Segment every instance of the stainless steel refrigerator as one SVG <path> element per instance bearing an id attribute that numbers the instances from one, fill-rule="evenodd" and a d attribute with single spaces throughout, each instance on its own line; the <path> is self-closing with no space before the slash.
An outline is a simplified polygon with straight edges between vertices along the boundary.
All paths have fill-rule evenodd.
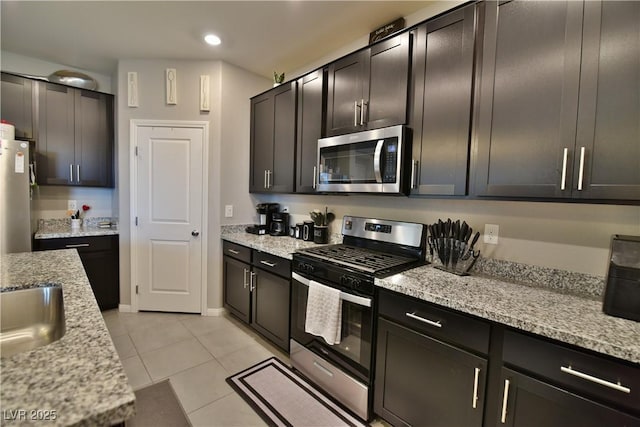
<path id="1" fill-rule="evenodd" d="M 0 253 L 31 252 L 31 222 L 29 142 L 0 139 L 0 199 L 1 203 L 0 210 Z"/>

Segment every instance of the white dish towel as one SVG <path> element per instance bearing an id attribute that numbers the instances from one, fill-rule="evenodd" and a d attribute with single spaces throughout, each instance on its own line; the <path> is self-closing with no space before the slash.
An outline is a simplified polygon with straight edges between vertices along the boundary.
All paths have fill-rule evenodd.
<path id="1" fill-rule="evenodd" d="M 310 281 L 309 286 L 307 302 L 305 326 L 305 332 L 321 337 L 330 345 L 339 344 L 341 339 L 342 301 L 340 297 L 340 290 L 326 286 L 314 281 Z"/>

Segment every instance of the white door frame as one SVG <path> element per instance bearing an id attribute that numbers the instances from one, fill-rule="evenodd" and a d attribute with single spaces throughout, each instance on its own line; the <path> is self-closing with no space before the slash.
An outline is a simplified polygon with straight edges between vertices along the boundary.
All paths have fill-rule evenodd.
<path id="1" fill-rule="evenodd" d="M 201 239 L 202 245 L 201 282 L 201 315 L 207 315 L 207 269 L 208 257 L 207 253 L 208 241 L 208 212 L 209 148 L 209 122 L 202 121 L 160 120 L 130 119 L 130 229 L 131 275 L 130 279 L 131 311 L 138 312 L 139 301 L 136 291 L 136 283 L 138 283 L 137 251 L 139 235 L 135 222 L 138 209 L 137 202 L 138 192 L 136 150 L 138 144 L 137 137 L 137 129 L 141 127 L 160 127 L 193 128 L 201 129 L 203 133 L 203 151 L 202 162 L 203 170 L 202 197 L 202 216 Z"/>

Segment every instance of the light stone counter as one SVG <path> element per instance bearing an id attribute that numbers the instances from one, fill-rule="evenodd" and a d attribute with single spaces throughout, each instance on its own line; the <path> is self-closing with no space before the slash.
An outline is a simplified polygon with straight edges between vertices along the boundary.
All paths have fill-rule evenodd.
<path id="1" fill-rule="evenodd" d="M 119 234 L 117 223 L 108 228 L 102 228 L 97 225 L 101 221 L 109 221 L 111 218 L 88 218 L 83 221 L 82 226 L 78 228 L 71 228 L 70 219 L 52 219 L 43 221 L 36 232 L 34 238 L 37 239 L 63 238 L 96 236 L 115 235 Z"/>
<path id="2" fill-rule="evenodd" d="M 640 323 L 606 315 L 602 311 L 603 278 L 588 275 L 501 261 L 480 259 L 476 266 L 477 274 L 462 277 L 436 269 L 429 265 L 415 269 L 383 279 L 374 280 L 377 286 L 522 330 L 635 363 L 640 363 Z M 291 260 L 294 251 L 314 244 L 285 237 L 255 236 L 245 233 L 240 228 L 223 227 L 221 238 Z M 339 243 L 339 238 L 334 238 L 335 243 Z"/>
<path id="3" fill-rule="evenodd" d="M 2 409 L 2 425 L 109 425 L 122 422 L 135 414 L 135 397 L 95 299 L 76 249 L 2 255 L 0 259 L 0 287 L 2 291 L 32 287 L 42 284 L 52 283 L 62 286 L 66 321 L 66 333 L 61 339 L 48 345 L 0 359 L 0 405 Z M 55 420 L 39 420 L 38 416 L 55 414 Z"/>

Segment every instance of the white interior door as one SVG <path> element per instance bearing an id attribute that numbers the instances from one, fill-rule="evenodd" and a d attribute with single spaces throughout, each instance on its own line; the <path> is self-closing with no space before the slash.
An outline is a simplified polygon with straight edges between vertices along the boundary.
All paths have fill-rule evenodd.
<path id="1" fill-rule="evenodd" d="M 137 148 L 136 161 L 136 202 L 134 208 L 136 219 L 134 224 L 136 277 L 138 309 L 175 312 L 202 312 L 202 302 L 204 250 L 203 238 L 204 170 L 204 129 L 195 127 L 137 126 L 135 142 Z"/>

